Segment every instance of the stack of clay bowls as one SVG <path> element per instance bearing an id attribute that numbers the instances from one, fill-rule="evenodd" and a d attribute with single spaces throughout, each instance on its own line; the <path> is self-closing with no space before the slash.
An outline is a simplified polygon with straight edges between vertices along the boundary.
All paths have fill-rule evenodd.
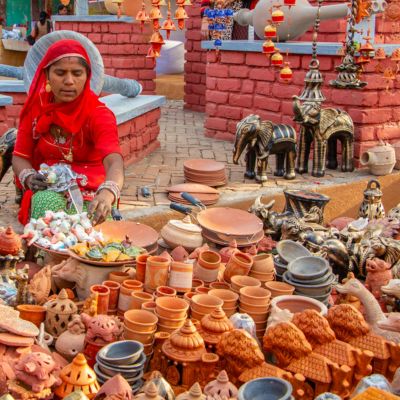
<path id="1" fill-rule="evenodd" d="M 96 356 L 96 363 L 94 366 L 95 373 L 100 384 L 103 384 L 114 376 L 120 374 L 129 384 L 132 388 L 133 392 L 136 392 L 143 384 L 142 378 L 146 360 L 146 356 L 144 353 L 144 346 L 140 342 L 132 340 L 122 340 L 124 341 L 113 342 L 99 350 Z"/>
<path id="2" fill-rule="evenodd" d="M 261 282 L 257 279 L 253 277 L 242 275 L 235 275 L 231 277 L 231 290 L 239 294 L 240 289 L 247 286 L 259 287 L 261 286 Z"/>
<path id="3" fill-rule="evenodd" d="M 168 197 L 171 201 L 181 203 L 187 205 L 191 205 L 191 203 L 186 200 L 182 197 L 182 192 L 188 193 L 194 197 L 202 202 L 206 206 L 214 204 L 218 201 L 219 197 L 219 193 L 217 189 L 211 187 L 206 185 L 195 183 L 184 183 L 182 184 L 178 184 L 167 188 L 168 193 Z"/>
<path id="4" fill-rule="evenodd" d="M 144 352 L 148 357 L 152 352 L 154 341 L 154 335 L 157 330 L 157 326 L 158 320 L 157 316 L 149 311 L 143 310 L 132 309 L 125 312 L 124 317 L 124 331 L 123 336 L 125 340 L 134 340 L 139 342 L 143 344 L 144 348 Z"/>
<path id="5" fill-rule="evenodd" d="M 276 274 L 276 280 L 282 281 L 283 274 L 287 271 L 288 264 L 292 261 L 300 257 L 310 256 L 312 255 L 309 250 L 299 243 L 291 240 L 281 240 L 277 245 L 276 249 L 279 255 L 274 257 L 274 263 Z"/>
<path id="6" fill-rule="evenodd" d="M 142 309 L 143 302 L 144 303 L 153 301 L 154 297 L 152 294 L 145 292 L 132 292 L 131 294 L 131 298 L 130 309 L 138 309 L 138 310 Z"/>
<path id="7" fill-rule="evenodd" d="M 237 309 L 238 302 L 239 296 L 238 294 L 229 289 L 220 289 L 216 288 L 218 289 L 213 289 L 209 290 L 208 294 L 217 297 L 223 301 L 223 305 L 222 308 L 225 313 L 227 317 L 229 317 L 235 313 L 236 313 Z"/>
<path id="8" fill-rule="evenodd" d="M 184 177 L 187 182 L 192 182 L 201 184 L 213 187 L 216 186 L 221 186 L 226 184 L 226 177 L 225 164 L 209 159 L 191 159 L 184 162 Z"/>
<path id="9" fill-rule="evenodd" d="M 165 297 L 157 297 L 155 301 L 156 305 L 155 314 L 158 319 L 158 332 L 164 332 L 171 333 L 183 326 L 185 321 L 187 317 L 187 312 L 189 308 L 188 302 L 181 298 L 164 296 Z"/>
<path id="10" fill-rule="evenodd" d="M 298 258 L 290 262 L 288 266 L 288 270 L 283 274 L 283 281 L 295 287 L 295 294 L 310 297 L 327 305 L 331 291 L 332 285 L 335 281 L 335 277 L 327 261 L 323 257 L 309 256 Z"/>
<path id="11" fill-rule="evenodd" d="M 249 276 L 258 279 L 262 284 L 269 281 L 273 281 L 275 277 L 275 273 L 274 260 L 271 254 L 262 253 L 254 256 L 253 259 L 253 264 L 249 273 Z"/>
<path id="12" fill-rule="evenodd" d="M 254 321 L 256 326 L 256 334 L 258 338 L 262 338 L 265 331 L 270 304 L 271 294 L 268 290 L 260 287 L 248 286 L 240 289 L 240 303 L 239 307 L 240 313 L 245 313 L 249 315 Z"/>
<path id="13" fill-rule="evenodd" d="M 224 301 L 218 297 L 208 294 L 195 294 L 191 299 L 191 317 L 199 321 L 206 315 L 210 314 L 213 311 L 219 306 L 223 307 Z"/>
<path id="14" fill-rule="evenodd" d="M 264 283 L 265 288 L 270 291 L 271 295 L 271 299 L 279 296 L 288 295 L 286 296 L 292 295 L 295 289 L 294 286 L 291 285 L 287 283 L 278 281 L 269 281 Z"/>

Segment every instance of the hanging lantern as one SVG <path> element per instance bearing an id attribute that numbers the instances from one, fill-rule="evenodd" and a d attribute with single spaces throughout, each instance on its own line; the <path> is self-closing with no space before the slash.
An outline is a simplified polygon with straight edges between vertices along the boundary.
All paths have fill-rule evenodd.
<path id="1" fill-rule="evenodd" d="M 285 17 L 283 11 L 279 9 L 280 5 L 278 8 L 274 10 L 271 14 L 271 17 L 273 24 L 278 25 L 284 22 Z"/>
<path id="2" fill-rule="evenodd" d="M 263 43 L 263 53 L 269 55 L 274 53 L 275 51 L 275 47 L 273 42 L 269 39 Z"/>
<path id="3" fill-rule="evenodd" d="M 276 66 L 274 67 L 279 67 L 283 65 L 283 57 L 280 53 L 278 49 L 271 57 L 271 65 Z"/>
<path id="4" fill-rule="evenodd" d="M 149 19 L 152 20 L 153 24 L 153 30 L 157 30 L 161 28 L 160 27 L 159 20 L 163 18 L 161 12 L 159 8 L 159 6 L 153 6 L 151 10 L 150 9 Z"/>
<path id="5" fill-rule="evenodd" d="M 159 57 L 161 50 L 162 45 L 166 44 L 165 43 L 161 34 L 157 31 L 152 34 L 150 41 L 152 48 L 156 57 Z"/>
<path id="6" fill-rule="evenodd" d="M 166 36 L 168 40 L 170 37 L 171 31 L 175 31 L 177 30 L 175 25 L 172 19 L 171 18 L 171 14 L 169 11 L 168 14 L 167 18 L 164 22 L 161 29 L 166 31 Z"/>
<path id="7" fill-rule="evenodd" d="M 117 5 L 118 7 L 117 15 L 118 19 L 121 17 L 122 13 L 122 9 L 121 7 L 124 0 L 113 0 L 112 3 Z"/>
<path id="8" fill-rule="evenodd" d="M 275 26 L 270 24 L 269 24 L 265 27 L 264 32 L 264 34 L 265 38 L 269 39 L 276 38 L 277 36 L 277 30 Z"/>
<path id="9" fill-rule="evenodd" d="M 184 29 L 185 25 L 185 19 L 188 19 L 188 17 L 183 5 L 178 5 L 178 7 L 176 11 L 175 10 L 175 15 L 174 20 L 175 18 L 178 22 L 178 28 L 182 30 Z"/>
<path id="10" fill-rule="evenodd" d="M 141 23 L 141 31 L 143 31 L 144 23 L 148 22 L 149 20 L 149 18 L 146 12 L 145 8 L 145 4 L 146 3 L 142 2 L 142 8 L 137 14 L 135 19 Z"/>
<path id="11" fill-rule="evenodd" d="M 156 55 L 153 49 L 153 47 L 150 47 L 146 56 L 146 58 L 150 58 L 154 59 L 158 57 L 160 55 Z"/>
<path id="12" fill-rule="evenodd" d="M 364 36 L 365 42 L 360 47 L 359 51 L 362 56 L 369 60 L 373 57 L 374 57 L 375 51 L 375 50 L 371 43 L 370 44 L 370 39 L 369 35 L 365 37 Z"/>
<path id="13" fill-rule="evenodd" d="M 284 0 L 284 5 L 289 7 L 289 10 L 292 6 L 296 5 L 296 0 Z"/>
<path id="14" fill-rule="evenodd" d="M 293 72 L 290 67 L 290 63 L 285 61 L 284 66 L 280 71 L 280 77 L 284 82 L 288 83 L 292 80 L 293 74 Z"/>

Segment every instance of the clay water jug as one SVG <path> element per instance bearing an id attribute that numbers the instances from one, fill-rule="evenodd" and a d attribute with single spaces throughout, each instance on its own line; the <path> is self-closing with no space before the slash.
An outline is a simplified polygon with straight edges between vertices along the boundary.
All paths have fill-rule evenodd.
<path id="1" fill-rule="evenodd" d="M 396 163 L 396 157 L 395 150 L 393 146 L 387 143 L 381 141 L 379 145 L 372 148 L 362 154 L 360 160 L 361 164 L 369 167 L 371 174 L 379 176 L 386 175 L 391 173 Z"/>

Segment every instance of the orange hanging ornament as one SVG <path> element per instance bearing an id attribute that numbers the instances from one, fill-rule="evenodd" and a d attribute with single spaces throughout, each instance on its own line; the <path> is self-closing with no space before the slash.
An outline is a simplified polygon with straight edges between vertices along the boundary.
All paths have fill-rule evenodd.
<path id="1" fill-rule="evenodd" d="M 185 26 L 185 19 L 188 19 L 188 16 L 183 6 L 184 5 L 179 4 L 177 10 L 176 9 L 174 20 L 175 18 L 178 22 L 178 28 L 181 30 L 183 30 Z M 178 5 L 178 0 L 177 3 Z"/>
<path id="2" fill-rule="evenodd" d="M 271 57 L 271 65 L 276 66 L 274 67 L 279 67 L 283 65 L 283 57 L 280 53 L 278 49 Z"/>
<path id="3" fill-rule="evenodd" d="M 159 6 L 153 6 L 151 10 L 150 9 L 149 19 L 152 20 L 153 24 L 153 30 L 157 30 L 161 28 L 160 27 L 159 20 L 163 18 L 162 14 L 160 10 Z"/>
<path id="4" fill-rule="evenodd" d="M 275 47 L 273 42 L 269 39 L 263 43 L 263 53 L 269 55 L 273 54 L 275 51 Z"/>
<path id="5" fill-rule="evenodd" d="M 293 72 L 290 67 L 290 63 L 285 61 L 284 66 L 280 71 L 280 79 L 286 83 L 288 83 L 292 80 L 293 74 Z"/>
<path id="6" fill-rule="evenodd" d="M 172 19 L 171 20 L 171 15 L 170 11 L 168 11 L 168 15 L 162 26 L 161 30 L 165 30 L 167 39 L 171 38 L 170 37 L 171 31 L 175 31 L 177 30 L 175 25 Z"/>
<path id="7" fill-rule="evenodd" d="M 144 2 L 142 2 L 142 8 L 137 14 L 135 19 L 141 23 L 141 31 L 143 31 L 144 23 L 148 22 L 149 20 L 149 16 L 147 15 Z"/>
<path id="8" fill-rule="evenodd" d="M 264 31 L 264 35 L 266 39 L 270 39 L 278 37 L 277 36 L 277 30 L 275 26 L 270 24 L 269 24 L 265 27 Z"/>
<path id="9" fill-rule="evenodd" d="M 150 41 L 155 57 L 159 57 L 161 51 L 162 45 L 166 44 L 165 43 L 161 34 L 157 31 L 152 34 Z"/>

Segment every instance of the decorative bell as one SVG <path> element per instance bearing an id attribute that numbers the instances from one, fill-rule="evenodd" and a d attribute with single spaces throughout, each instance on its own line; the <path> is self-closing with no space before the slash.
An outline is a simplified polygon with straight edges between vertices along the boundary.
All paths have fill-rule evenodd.
<path id="1" fill-rule="evenodd" d="M 368 36 L 363 38 L 365 39 L 365 42 L 360 47 L 359 51 L 361 55 L 363 55 L 367 60 L 367 57 L 370 61 L 370 58 L 374 57 L 375 51 L 375 50 L 370 41 L 371 38 Z"/>
<path id="2" fill-rule="evenodd" d="M 284 82 L 288 83 L 292 80 L 293 74 L 293 72 L 290 67 L 290 63 L 285 61 L 284 66 L 280 71 L 280 77 Z"/>
<path id="3" fill-rule="evenodd" d="M 273 42 L 269 39 L 263 43 L 263 53 L 269 55 L 274 53 L 275 51 L 275 47 Z"/>
<path id="4" fill-rule="evenodd" d="M 165 43 L 163 38 L 161 34 L 157 31 L 153 33 L 150 40 L 151 45 L 155 55 L 156 55 L 157 58 L 160 54 L 161 48 Z"/>
<path id="5" fill-rule="evenodd" d="M 276 38 L 277 36 L 277 30 L 275 26 L 270 24 L 266 26 L 264 30 L 264 34 L 265 38 L 269 39 Z"/>
<path id="6" fill-rule="evenodd" d="M 273 11 L 271 15 L 272 22 L 277 25 L 278 25 L 283 22 L 284 22 L 285 17 L 283 11 L 278 8 Z"/>
<path id="7" fill-rule="evenodd" d="M 283 64 L 283 57 L 280 53 L 279 50 L 275 50 L 277 51 L 271 56 L 271 65 L 278 67 L 282 66 Z"/>
<path id="8" fill-rule="evenodd" d="M 170 12 L 168 12 L 168 16 L 166 20 L 164 22 L 161 29 L 166 31 L 166 36 L 168 40 L 170 37 L 171 31 L 175 31 L 177 30 L 175 25 L 172 19 L 171 20 L 171 16 Z"/>
<path id="9" fill-rule="evenodd" d="M 175 13 L 175 15 L 174 20 L 175 18 L 178 22 L 178 28 L 182 30 L 185 26 L 185 19 L 188 19 L 188 16 L 183 6 L 179 5 Z"/>
<path id="10" fill-rule="evenodd" d="M 143 30 L 144 23 L 148 22 L 149 21 L 149 17 L 146 12 L 145 8 L 145 4 L 143 2 L 142 6 L 142 10 L 139 11 L 136 16 L 136 20 L 141 22 L 141 30 Z"/>

